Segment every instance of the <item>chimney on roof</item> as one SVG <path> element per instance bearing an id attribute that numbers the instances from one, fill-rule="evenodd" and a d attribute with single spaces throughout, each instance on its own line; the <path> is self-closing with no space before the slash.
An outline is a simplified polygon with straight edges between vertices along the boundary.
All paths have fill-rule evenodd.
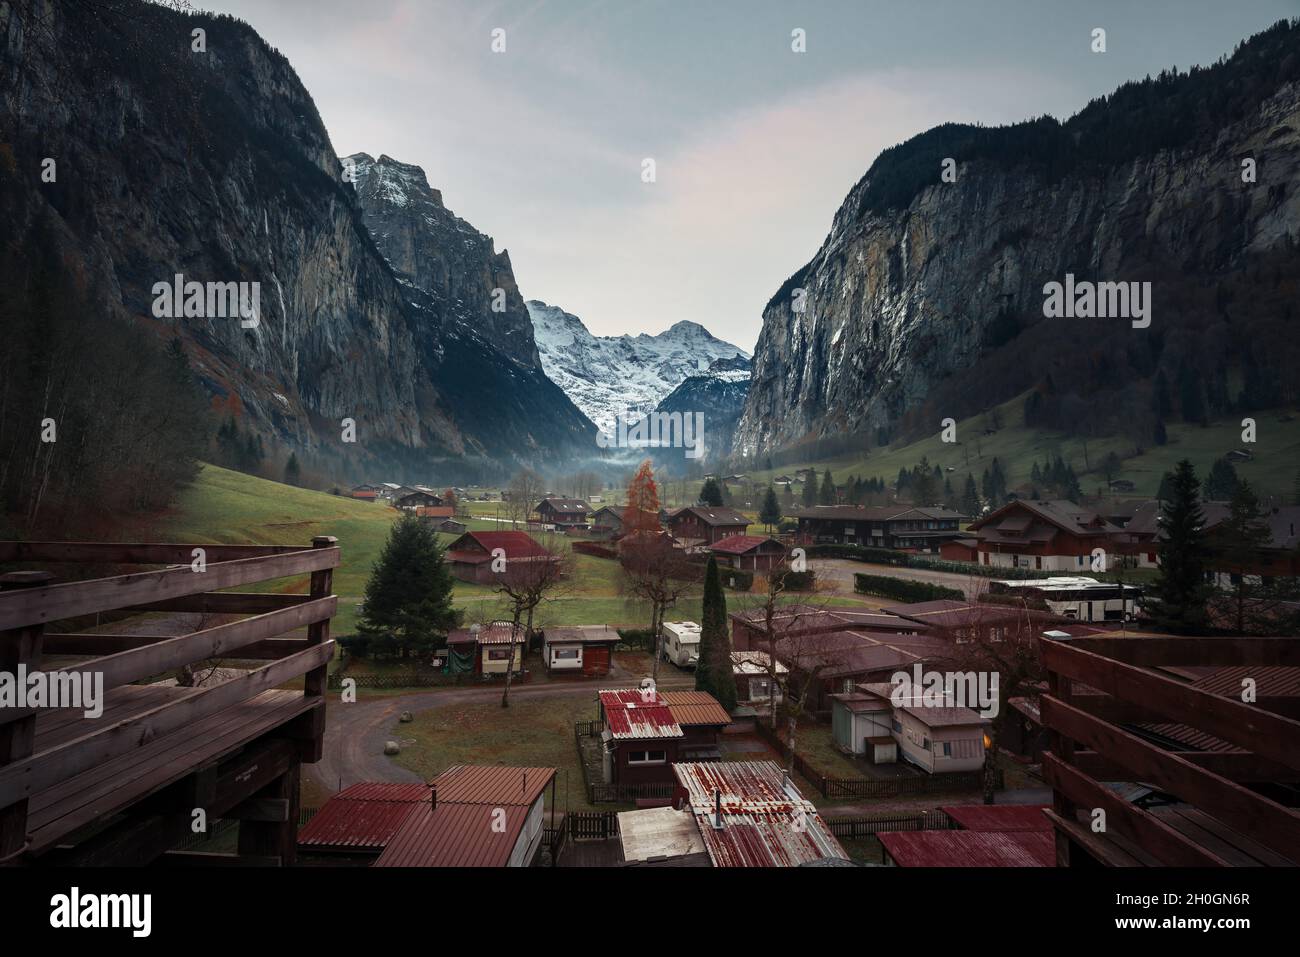
<path id="1" fill-rule="evenodd" d="M 437 804 L 437 790 L 436 785 L 430 783 L 431 801 L 431 810 L 436 810 Z"/>
<path id="2" fill-rule="evenodd" d="M 720 789 L 715 788 L 715 806 L 714 827 L 719 830 L 724 827 L 722 815 L 721 802 L 721 796 Z"/>

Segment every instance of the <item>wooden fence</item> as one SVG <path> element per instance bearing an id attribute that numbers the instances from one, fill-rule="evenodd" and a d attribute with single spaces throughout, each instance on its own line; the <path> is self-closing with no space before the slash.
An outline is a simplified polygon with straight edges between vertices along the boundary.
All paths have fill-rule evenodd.
<path id="1" fill-rule="evenodd" d="M 594 804 L 605 803 L 631 803 L 640 799 L 658 800 L 671 798 L 675 794 L 676 784 L 634 784 L 630 785 L 608 784 L 593 781 L 588 783 L 589 801 Z"/>
<path id="2" fill-rule="evenodd" d="M 374 673 L 342 671 L 330 674 L 328 684 L 329 690 L 340 690 L 345 679 L 354 679 L 356 688 L 375 689 L 401 689 L 415 687 L 431 687 L 500 684 L 504 682 L 503 676 L 466 673 L 453 675 L 437 672 Z M 525 671 L 515 674 L 511 681 L 512 686 L 530 683 L 530 672 Z"/>
<path id="3" fill-rule="evenodd" d="M 602 840 L 618 837 L 620 833 L 617 812 L 613 811 L 595 811 L 593 812 L 567 812 L 564 818 L 564 829 L 571 840 Z"/>
<path id="4" fill-rule="evenodd" d="M 983 771 L 977 770 L 968 772 L 929 774 L 882 780 L 863 779 L 838 779 L 822 778 L 813 781 L 825 797 L 832 798 L 859 797 L 891 797 L 983 790 Z M 998 769 L 994 783 L 995 789 L 1001 789 L 1004 785 L 1002 772 Z"/>
<path id="5" fill-rule="evenodd" d="M 907 831 L 944 830 L 956 829 L 956 825 L 943 811 L 935 809 L 912 815 L 876 816 L 846 819 L 842 818 L 823 819 L 824 824 L 831 833 L 838 838 L 852 840 L 884 832 Z"/>

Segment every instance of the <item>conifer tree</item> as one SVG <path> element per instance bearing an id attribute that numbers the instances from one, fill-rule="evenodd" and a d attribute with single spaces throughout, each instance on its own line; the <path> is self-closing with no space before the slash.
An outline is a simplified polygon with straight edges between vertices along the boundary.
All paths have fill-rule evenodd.
<path id="1" fill-rule="evenodd" d="M 702 609 L 700 651 L 696 671 L 696 689 L 710 693 L 730 713 L 736 706 L 736 690 L 730 657 L 731 649 L 727 626 L 726 601 L 716 560 L 711 555 L 706 568 Z"/>
<path id="2" fill-rule="evenodd" d="M 1160 537 L 1157 548 L 1158 577 L 1143 610 L 1156 626 L 1175 633 L 1191 633 L 1204 628 L 1206 621 L 1205 607 L 1210 590 L 1205 581 L 1204 517 L 1200 502 L 1200 485 L 1190 461 L 1185 459 L 1179 462 L 1170 482 L 1169 499 L 1163 501 L 1159 521 Z"/>
<path id="3" fill-rule="evenodd" d="M 769 530 L 780 522 L 782 513 L 774 490 L 770 485 L 766 491 L 759 515 L 759 519 Z"/>
<path id="4" fill-rule="evenodd" d="M 448 632 L 460 623 L 460 613 L 452 605 L 453 579 L 442 549 L 430 524 L 409 512 L 394 522 L 385 546 L 373 568 L 365 590 L 363 609 L 357 625 L 357 634 L 369 639 L 369 646 L 377 656 L 399 655 L 403 657 L 425 653 L 443 645 Z"/>

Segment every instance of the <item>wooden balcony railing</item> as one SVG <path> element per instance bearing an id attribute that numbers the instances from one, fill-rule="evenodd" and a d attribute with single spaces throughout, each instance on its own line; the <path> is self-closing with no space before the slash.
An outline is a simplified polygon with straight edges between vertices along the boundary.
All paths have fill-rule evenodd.
<path id="1" fill-rule="evenodd" d="M 1049 678 L 1049 691 L 1041 697 L 1041 718 L 1053 741 L 1043 757 L 1044 774 L 1055 790 L 1051 816 L 1057 829 L 1058 864 L 1070 864 L 1071 843 L 1085 848 L 1093 858 L 1112 865 L 1148 864 L 1198 866 L 1300 863 L 1300 811 L 1276 798 L 1300 781 L 1300 699 L 1291 696 L 1265 697 L 1251 703 L 1193 687 L 1187 682 L 1150 669 L 1160 666 L 1249 666 L 1260 669 L 1300 666 L 1300 638 L 1104 637 L 1072 638 L 1051 632 L 1040 640 L 1041 657 Z M 1169 750 L 1142 732 L 1144 725 L 1178 724 L 1218 740 L 1214 750 Z M 1102 782 L 1137 782 L 1176 796 L 1182 804 L 1146 809 L 1126 800 Z M 1104 819 L 1104 830 L 1092 826 Z"/>
<path id="2" fill-rule="evenodd" d="M 298 718 L 306 761 L 319 754 L 327 665 L 334 651 L 328 628 L 338 600 L 331 594 L 332 572 L 341 560 L 336 538 L 318 537 L 307 547 L 226 545 L 0 542 L 0 563 L 170 566 L 108 577 L 60 582 L 48 571 L 0 574 L 0 672 L 40 671 L 45 655 L 91 656 L 83 661 L 46 670 L 102 677 L 104 711 L 97 720 L 70 709 L 0 707 L 0 863 L 48 848 L 71 832 L 181 778 L 259 734 Z M 73 629 L 49 631 L 51 624 L 122 612 L 193 612 L 246 616 L 182 635 L 99 634 Z M 213 658 L 264 660 L 268 663 L 206 687 L 172 687 L 144 682 Z M 310 574 L 309 594 L 221 591 Z M 237 707 L 241 722 L 210 748 L 199 738 L 222 726 L 223 714 Z M 280 686 L 303 677 L 302 691 L 284 691 Z M 194 738 L 189 750 L 167 745 Z M 305 627 L 306 638 L 281 637 Z M 194 550 L 203 549 L 205 564 L 197 566 Z"/>

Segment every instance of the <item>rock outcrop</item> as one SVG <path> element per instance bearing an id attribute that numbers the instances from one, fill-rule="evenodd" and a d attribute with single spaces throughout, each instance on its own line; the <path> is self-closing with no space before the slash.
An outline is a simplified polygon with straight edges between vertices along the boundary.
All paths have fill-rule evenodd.
<path id="1" fill-rule="evenodd" d="M 767 304 L 753 362 L 753 377 L 734 445 L 767 452 L 811 437 L 860 436 L 865 444 L 905 432 L 939 431 L 941 418 L 972 415 L 1033 388 L 1072 412 L 1063 428 L 1080 423 L 1093 432 L 1113 431 L 1148 412 L 1156 372 L 1173 382 L 1190 379 L 1224 409 L 1241 405 L 1228 383 L 1287 382 L 1272 399 L 1293 399 L 1296 340 L 1285 276 L 1299 272 L 1300 182 L 1300 26 L 1282 23 L 1241 46 L 1231 58 L 1213 67 L 1127 85 L 1062 124 L 1048 117 L 1007 128 L 939 127 L 884 153 L 845 199 L 820 250 Z M 1044 318 L 1044 286 L 1069 274 L 1088 281 L 1151 281 L 1154 302 L 1151 326 L 1137 329 L 1123 318 Z M 941 179 L 948 157 L 955 159 L 956 182 Z"/>

